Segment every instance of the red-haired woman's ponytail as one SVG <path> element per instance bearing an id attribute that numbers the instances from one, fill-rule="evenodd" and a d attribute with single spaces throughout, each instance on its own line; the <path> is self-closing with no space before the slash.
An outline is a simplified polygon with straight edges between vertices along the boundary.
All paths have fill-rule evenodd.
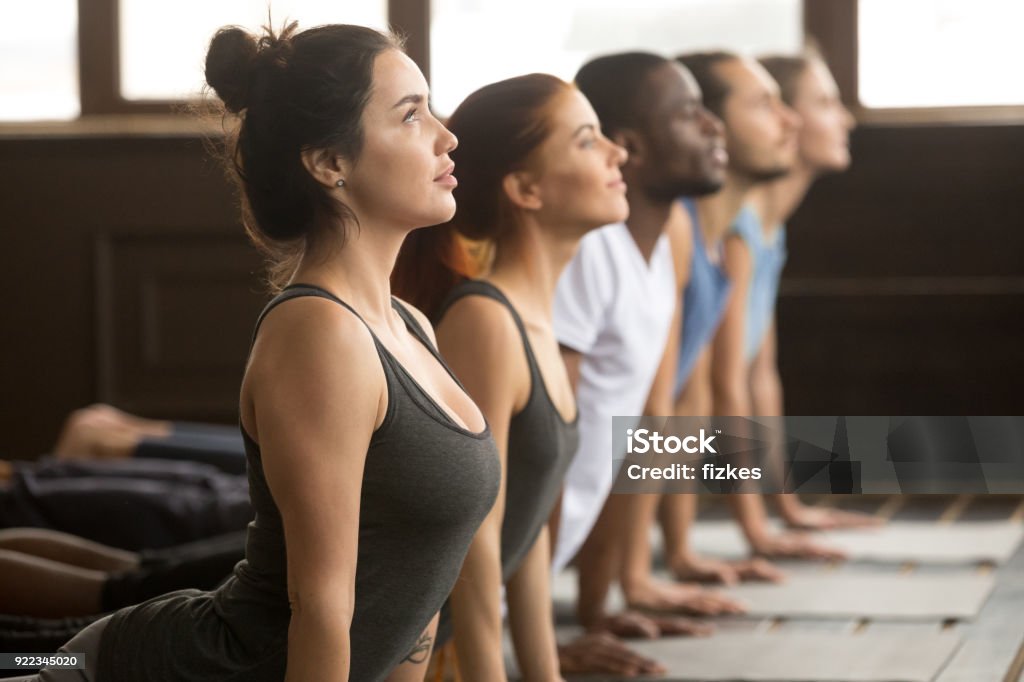
<path id="1" fill-rule="evenodd" d="M 408 235 L 399 253 L 391 278 L 391 285 L 394 294 L 424 312 L 431 320 L 435 320 L 442 304 L 450 291 L 464 280 L 481 276 L 484 266 L 476 259 L 466 240 L 456 233 L 454 226 L 450 222 L 436 227 L 418 229 Z"/>

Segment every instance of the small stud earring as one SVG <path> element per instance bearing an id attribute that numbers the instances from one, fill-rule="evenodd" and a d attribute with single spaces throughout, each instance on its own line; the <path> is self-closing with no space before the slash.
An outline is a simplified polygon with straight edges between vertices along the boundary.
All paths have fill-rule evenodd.
<path id="1" fill-rule="evenodd" d="M 339 179 L 338 181 L 337 179 L 336 186 L 339 187 L 343 187 L 345 186 L 345 182 L 344 179 Z"/>

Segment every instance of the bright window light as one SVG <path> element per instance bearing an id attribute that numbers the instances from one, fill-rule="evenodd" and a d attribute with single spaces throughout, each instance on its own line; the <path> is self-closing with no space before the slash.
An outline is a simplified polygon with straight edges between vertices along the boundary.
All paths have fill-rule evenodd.
<path id="1" fill-rule="evenodd" d="M 725 48 L 750 53 L 798 51 L 803 42 L 801 0 L 644 0 L 636 3 L 623 0 L 518 0 L 509 3 L 492 0 L 433 0 L 431 34 L 431 78 L 434 107 L 440 115 L 448 115 L 470 92 L 493 81 L 532 72 L 548 72 L 569 81 L 583 63 L 594 56 L 628 50 L 647 50 L 670 56 L 699 49 Z"/>
<path id="2" fill-rule="evenodd" d="M 4 2 L 4 36 L 0 48 L 0 121 L 63 120 L 75 118 L 80 112 L 77 47 L 77 0 L 49 0 L 45 2 Z"/>
<path id="3" fill-rule="evenodd" d="M 121 93 L 128 100 L 178 100 L 197 96 L 204 85 L 203 65 L 210 38 L 223 25 L 237 25 L 254 32 L 267 23 L 268 5 L 275 30 L 280 28 L 286 20 L 297 20 L 301 29 L 329 23 L 359 24 L 381 29 L 387 26 L 387 0 L 274 0 L 271 4 L 264 0 L 180 0 L 163 3 L 146 0 L 120 0 L 120 31 Z"/>
<path id="4" fill-rule="evenodd" d="M 859 0 L 859 88 L 861 104 L 873 108 L 942 107 L 1024 104 L 1024 81 L 1018 70 L 1024 63 L 1024 43 L 1020 36 L 1024 23 L 1024 2 L 1016 0 Z"/>

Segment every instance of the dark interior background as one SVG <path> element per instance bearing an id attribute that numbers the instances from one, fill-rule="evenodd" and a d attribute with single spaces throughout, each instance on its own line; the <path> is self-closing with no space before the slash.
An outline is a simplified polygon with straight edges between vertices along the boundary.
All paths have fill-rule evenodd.
<path id="1" fill-rule="evenodd" d="M 778 309 L 780 367 L 786 391 L 786 410 L 792 414 L 1021 414 L 1024 369 L 1024 125 L 991 125 L 987 126 L 861 127 L 853 136 L 854 165 L 848 173 L 823 179 L 814 187 L 788 228 L 790 256 Z"/>

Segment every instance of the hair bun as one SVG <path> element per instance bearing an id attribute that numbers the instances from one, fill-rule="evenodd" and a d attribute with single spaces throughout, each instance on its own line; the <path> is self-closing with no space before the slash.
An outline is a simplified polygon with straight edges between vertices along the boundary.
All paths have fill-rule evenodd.
<path id="1" fill-rule="evenodd" d="M 212 38 L 205 61 L 205 75 L 207 83 L 211 86 L 230 112 L 238 113 L 249 105 L 249 94 L 259 46 L 253 36 L 241 28 L 233 26 L 221 28 Z"/>

